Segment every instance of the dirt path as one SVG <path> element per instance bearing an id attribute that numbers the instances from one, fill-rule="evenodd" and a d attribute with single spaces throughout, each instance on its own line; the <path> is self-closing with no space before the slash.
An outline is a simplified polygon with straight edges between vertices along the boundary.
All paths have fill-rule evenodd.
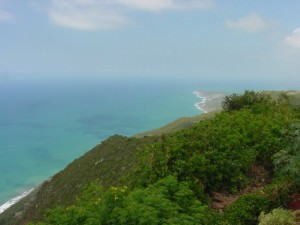
<path id="1" fill-rule="evenodd" d="M 296 225 L 300 225 L 300 194 L 297 194 L 293 196 L 291 201 L 288 205 L 287 208 L 293 211 L 296 217 Z"/>
<path id="2" fill-rule="evenodd" d="M 213 208 L 221 212 L 225 210 L 224 209 L 235 201 L 241 196 L 248 193 L 253 193 L 260 190 L 267 182 L 269 178 L 268 173 L 263 167 L 255 165 L 254 164 L 251 168 L 250 172 L 249 177 L 252 177 L 252 182 L 243 189 L 239 191 L 239 192 L 235 194 L 231 194 L 227 192 L 213 192 L 212 195 L 213 202 L 212 203 L 212 208 Z"/>

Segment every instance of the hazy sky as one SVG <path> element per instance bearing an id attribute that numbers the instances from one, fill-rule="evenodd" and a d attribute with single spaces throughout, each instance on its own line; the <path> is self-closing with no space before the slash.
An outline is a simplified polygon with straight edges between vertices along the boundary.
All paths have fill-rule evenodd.
<path id="1" fill-rule="evenodd" d="M 15 74 L 49 76 L 59 75 L 78 76 L 103 76 L 110 75 L 150 77 L 171 77 L 176 76 L 197 77 L 211 79 L 229 79 L 266 81 L 273 80 L 280 82 L 289 82 L 300 85 L 300 1 L 294 0 L 174 0 L 0 0 L 0 74 Z"/>

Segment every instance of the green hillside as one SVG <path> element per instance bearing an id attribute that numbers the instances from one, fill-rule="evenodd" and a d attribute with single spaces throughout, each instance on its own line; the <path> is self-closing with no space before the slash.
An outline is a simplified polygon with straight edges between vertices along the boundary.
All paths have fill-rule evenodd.
<path id="1" fill-rule="evenodd" d="M 25 224 L 25 221 L 29 221 L 33 219 L 39 219 L 46 208 L 52 207 L 56 205 L 62 204 L 66 205 L 74 202 L 74 196 L 78 195 L 84 186 L 92 181 L 98 180 L 99 183 L 104 187 L 108 187 L 112 185 L 116 185 L 122 183 L 121 178 L 128 174 L 136 164 L 136 155 L 145 144 L 154 142 L 156 138 L 144 138 L 140 139 L 123 137 L 123 136 L 116 135 L 109 138 L 98 145 L 81 157 L 75 160 L 63 170 L 43 183 L 32 193 L 20 202 L 9 209 L 0 215 L 0 224 L 13 224 Z"/>
<path id="2" fill-rule="evenodd" d="M 271 92 L 273 99 L 267 98 L 265 94 L 246 92 L 243 98 L 236 96 L 226 103 L 235 105 L 236 109 L 224 112 L 205 114 L 191 118 L 182 118 L 162 128 L 129 138 L 116 135 L 103 142 L 72 163 L 65 169 L 46 181 L 30 195 L 4 213 L 0 215 L 0 225 L 25 224 L 29 221 L 44 221 L 42 225 L 101 224 L 250 224 L 258 224 L 258 216 L 261 211 L 268 212 L 274 208 L 287 206 L 293 193 L 297 194 L 300 181 L 294 177 L 299 177 L 299 123 L 300 92 L 289 92 L 290 101 L 273 101 L 280 98 L 280 93 Z M 52 208 L 45 217 L 46 208 Z"/>
<path id="3" fill-rule="evenodd" d="M 289 98 L 291 105 L 295 106 L 299 106 L 300 104 L 300 91 L 293 90 L 288 90 L 290 91 L 264 91 L 262 92 L 269 95 L 273 98 L 276 99 L 281 95 L 279 94 L 284 93 L 288 95 L 289 97 Z"/>
<path id="4" fill-rule="evenodd" d="M 192 117 L 186 117 L 180 118 L 162 127 L 152 130 L 143 132 L 135 135 L 136 137 L 153 136 L 157 136 L 170 133 L 184 129 L 188 128 L 201 121 L 213 118 L 217 113 L 221 111 L 222 107 L 222 101 L 225 95 L 224 93 L 218 93 L 210 92 L 206 91 L 206 92 L 202 91 L 203 93 L 202 95 L 211 99 L 211 101 L 207 101 L 205 109 L 209 112 L 208 113 L 202 114 Z M 291 90 L 289 91 L 263 91 L 261 92 L 270 96 L 275 100 L 279 98 L 280 94 L 285 93 L 289 97 L 290 105 L 297 108 L 300 104 L 300 91 Z"/>
<path id="5" fill-rule="evenodd" d="M 189 128 L 194 125 L 200 122 L 201 121 L 213 118 L 218 112 L 219 111 L 213 111 L 215 112 L 211 112 L 199 115 L 192 117 L 186 117 L 180 118 L 160 128 L 149 131 L 148 131 L 134 135 L 137 137 L 152 136 L 158 136 L 163 134 L 167 134 L 184 129 Z"/>

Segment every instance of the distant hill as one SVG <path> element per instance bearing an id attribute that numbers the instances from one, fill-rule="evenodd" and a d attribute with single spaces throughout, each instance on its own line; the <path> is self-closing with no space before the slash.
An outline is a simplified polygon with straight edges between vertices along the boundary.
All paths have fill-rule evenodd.
<path id="1" fill-rule="evenodd" d="M 135 135 L 135 137 L 154 136 L 158 136 L 163 134 L 167 134 L 184 129 L 188 128 L 201 121 L 213 118 L 215 114 L 219 112 L 220 111 L 216 111 L 212 112 L 206 113 L 192 117 L 186 117 L 180 118 L 160 128 L 144 132 L 140 133 Z"/>
<path id="2" fill-rule="evenodd" d="M 300 104 L 300 91 L 293 90 L 290 90 L 286 91 L 263 91 L 263 93 L 265 93 L 271 96 L 275 99 L 279 97 L 281 93 L 284 93 L 288 95 L 286 96 L 289 96 L 291 104 L 295 106 L 299 106 Z"/>
<path id="3" fill-rule="evenodd" d="M 217 113 L 221 111 L 222 107 L 222 100 L 226 93 L 219 93 L 205 91 L 201 91 L 201 96 L 207 97 L 212 100 L 207 101 L 205 106 L 203 106 L 207 111 L 207 113 L 202 114 L 192 117 L 186 117 L 180 118 L 160 128 L 140 133 L 135 135 L 136 137 L 153 136 L 164 134 L 166 134 L 190 127 L 195 124 L 201 121 L 213 118 Z M 274 99 L 278 99 L 279 95 L 283 93 L 288 95 L 290 99 L 291 105 L 296 106 L 300 106 L 300 91 L 291 90 L 289 91 L 263 91 L 261 92 L 269 95 Z"/>

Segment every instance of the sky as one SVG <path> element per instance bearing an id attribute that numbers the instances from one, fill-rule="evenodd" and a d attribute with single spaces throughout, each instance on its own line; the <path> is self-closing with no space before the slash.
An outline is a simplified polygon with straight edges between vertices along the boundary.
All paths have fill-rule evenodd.
<path id="1" fill-rule="evenodd" d="M 96 77 L 115 76 L 147 78 L 155 77 L 168 79 L 178 77 L 217 80 L 234 80 L 262 82 L 276 82 L 280 84 L 289 84 L 295 88 L 300 87 L 300 1 L 292 0 L 248 0 L 244 1 L 232 0 L 0 0 L 0 78 L 16 76 L 46 78 L 58 76 L 75 77 Z"/>

